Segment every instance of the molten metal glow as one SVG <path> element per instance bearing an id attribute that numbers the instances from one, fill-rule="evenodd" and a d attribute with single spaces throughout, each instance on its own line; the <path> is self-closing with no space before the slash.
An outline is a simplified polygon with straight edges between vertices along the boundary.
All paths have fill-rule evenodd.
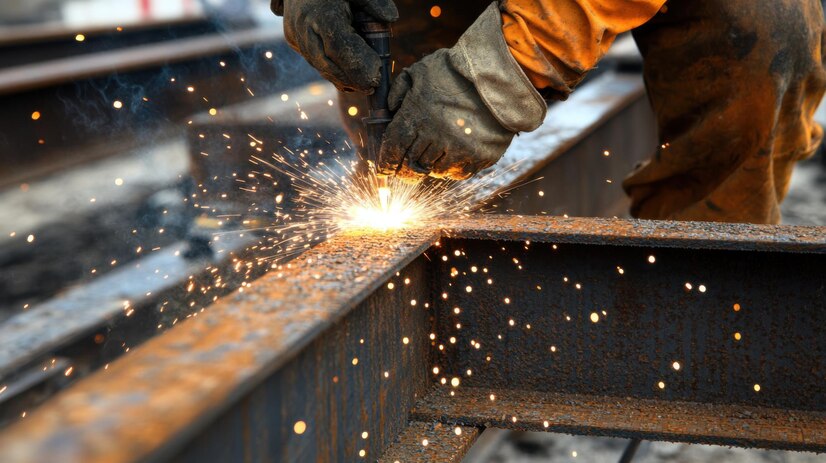
<path id="1" fill-rule="evenodd" d="M 251 158 L 254 163 L 265 166 L 291 179 L 291 188 L 298 193 L 297 207 L 293 206 L 289 221 L 284 227 L 271 227 L 280 232 L 304 230 L 315 236 L 326 236 L 339 231 L 354 231 L 367 234 L 372 231 L 383 232 L 427 224 L 443 216 L 456 216 L 468 212 L 478 189 L 489 185 L 494 175 L 471 182 L 429 181 L 416 184 L 409 184 L 395 178 L 379 180 L 373 173 L 358 175 L 354 163 L 341 161 L 338 157 L 333 157 L 331 163 L 310 164 L 301 157 L 274 154 L 271 161 L 255 156 Z"/>
<path id="2" fill-rule="evenodd" d="M 295 147 L 282 142 L 269 146 L 259 137 L 248 134 L 253 152 L 249 157 L 250 171 L 232 174 L 240 190 L 250 193 L 250 208 L 246 211 L 239 211 L 217 216 L 218 225 L 223 226 L 231 221 L 243 224 L 244 231 L 260 230 L 265 232 L 265 237 L 255 248 L 262 257 L 255 259 L 259 265 L 270 260 L 275 269 L 276 262 L 296 254 L 341 232 L 362 234 L 391 233 L 410 227 L 431 227 L 444 217 L 455 218 L 481 208 L 480 197 L 489 197 L 491 192 L 513 182 L 512 173 L 518 162 L 506 169 L 492 170 L 469 181 L 460 182 L 429 179 L 415 184 L 408 184 L 396 178 L 379 179 L 373 172 L 365 174 L 358 171 L 352 146 L 346 141 L 324 141 L 328 147 L 311 151 L 305 147 L 309 139 L 315 138 L 317 145 L 322 136 L 298 130 Z M 202 209 L 214 209 L 208 204 L 197 204 Z M 238 233 L 228 229 L 214 234 Z"/>

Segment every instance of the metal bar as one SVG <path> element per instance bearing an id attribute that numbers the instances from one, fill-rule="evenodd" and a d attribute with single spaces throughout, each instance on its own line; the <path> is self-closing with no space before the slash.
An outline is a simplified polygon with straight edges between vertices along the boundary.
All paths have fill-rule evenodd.
<path id="1" fill-rule="evenodd" d="M 628 444 L 628 445 L 621 456 L 619 463 L 631 463 L 633 460 L 643 440 L 637 439 L 631 439 Z"/>
<path id="2" fill-rule="evenodd" d="M 480 435 L 480 430 L 474 427 L 448 426 L 438 422 L 412 422 L 408 426 L 378 460 L 378 463 L 460 463 L 465 455 Z"/>
<path id="3" fill-rule="evenodd" d="M 228 35 L 216 34 L 178 40 L 172 48 L 169 43 L 152 44 L 123 50 L 97 53 L 92 55 L 53 60 L 43 63 L 26 65 L 0 71 L 0 95 L 25 91 L 77 80 L 93 78 L 115 73 L 121 73 L 149 67 L 196 59 L 208 55 L 215 55 L 232 52 L 240 48 L 252 47 L 261 43 L 270 43 L 283 39 L 283 33 L 275 28 L 259 28 L 250 30 L 234 32 Z"/>
<path id="4" fill-rule="evenodd" d="M 58 418 L 60 430 L 28 418 L 14 425 L 0 436 L 0 461 L 49 461 L 59 454 L 61 461 L 110 462 L 145 460 L 204 461 L 208 459 L 230 461 L 246 457 L 277 461 L 350 461 L 363 449 L 375 456 L 402 430 L 415 397 L 425 392 L 428 329 L 427 259 L 418 258 L 439 236 L 435 230 L 408 231 L 391 243 L 389 235 L 339 237 L 312 250 L 281 272 L 272 272 L 237 294 L 219 301 L 203 314 L 144 344 L 130 355 L 54 398 L 31 416 Z M 390 291 L 382 284 L 416 260 L 399 278 L 397 291 Z M 416 285 L 404 285 L 402 278 L 410 278 Z"/>
<path id="5" fill-rule="evenodd" d="M 528 431 L 542 431 L 575 434 L 747 447 L 771 448 L 803 451 L 826 452 L 826 413 L 739 405 L 707 404 L 677 401 L 667 398 L 657 400 L 623 397 L 511 390 L 489 387 L 459 387 L 452 391 L 440 386 L 413 407 L 411 418 L 420 421 L 439 421 L 448 425 L 475 426 L 487 426 Z"/>
<path id="6" fill-rule="evenodd" d="M 570 218 L 535 216 L 478 215 L 469 221 L 463 219 L 442 221 L 446 236 L 476 240 L 490 240 L 527 241 L 631 247 L 651 247 L 662 248 L 798 253 L 826 254 L 826 228 L 817 226 L 798 226 L 735 224 L 702 222 L 682 222 L 593 218 Z"/>
<path id="7" fill-rule="evenodd" d="M 416 406 L 413 416 L 450 424 L 492 425 L 520 429 L 552 429 L 569 432 L 826 451 L 826 415 L 822 378 L 826 341 L 817 331 L 826 321 L 824 282 L 813 269 L 825 268 L 826 236 L 822 229 L 575 219 L 522 218 L 494 217 L 474 217 L 446 230 L 409 230 L 396 235 L 340 235 L 310 251 L 282 271 L 270 273 L 233 296 L 218 301 L 208 311 L 158 337 L 60 395 L 0 435 L 0 461 L 76 461 L 200 461 L 204 459 L 347 460 L 362 451 L 378 456 L 407 422 L 405 410 L 426 393 L 429 375 L 439 386 Z M 731 337 L 735 328 L 745 336 L 740 342 Z"/>
<path id="8" fill-rule="evenodd" d="M 437 318 L 445 349 L 436 353 L 436 363 L 446 375 L 474 371 L 466 386 L 729 404 L 738 404 L 826 412 L 826 390 L 822 386 L 826 356 L 826 339 L 819 331 L 826 321 L 826 281 L 818 269 L 826 269 L 826 230 L 822 227 L 789 227 L 587 219 L 484 218 L 474 222 L 472 230 L 453 229 L 452 240 L 442 240 L 446 261 L 440 260 L 441 291 L 449 295 Z M 456 344 L 445 344 L 445 337 L 455 338 Z M 470 344 L 482 342 L 483 350 Z"/>

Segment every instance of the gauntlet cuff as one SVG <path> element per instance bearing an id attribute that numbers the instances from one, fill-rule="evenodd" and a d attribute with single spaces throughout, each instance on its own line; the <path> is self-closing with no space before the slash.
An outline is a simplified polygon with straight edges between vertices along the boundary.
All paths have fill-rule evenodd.
<path id="1" fill-rule="evenodd" d="M 547 112 L 547 104 L 511 54 L 505 40 L 502 28 L 502 21 L 497 2 L 493 2 L 468 30 L 463 34 L 454 48 L 450 50 L 450 61 L 457 71 L 471 82 L 479 93 L 485 105 L 503 127 L 515 133 L 534 130 L 540 126 L 544 120 Z"/>

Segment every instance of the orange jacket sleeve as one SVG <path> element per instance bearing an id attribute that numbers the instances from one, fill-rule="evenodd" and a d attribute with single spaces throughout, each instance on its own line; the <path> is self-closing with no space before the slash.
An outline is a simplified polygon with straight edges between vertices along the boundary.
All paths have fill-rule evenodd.
<path id="1" fill-rule="evenodd" d="M 503 0 L 501 4 L 504 36 L 512 54 L 537 89 L 548 89 L 557 98 L 564 99 L 584 76 L 605 54 L 617 35 L 644 24 L 662 8 L 667 0 Z"/>

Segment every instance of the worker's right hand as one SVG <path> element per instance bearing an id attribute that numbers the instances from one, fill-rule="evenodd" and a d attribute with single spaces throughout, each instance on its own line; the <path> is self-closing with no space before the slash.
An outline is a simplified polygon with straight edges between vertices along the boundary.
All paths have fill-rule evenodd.
<path id="1" fill-rule="evenodd" d="M 398 18 L 398 11 L 393 0 L 281 0 L 274 0 L 273 8 L 277 15 L 283 12 L 285 37 L 290 46 L 303 55 L 306 60 L 341 91 L 356 91 L 371 94 L 380 82 L 381 61 L 377 53 L 361 38 L 353 27 L 353 8 L 360 9 L 373 16 L 376 20 L 384 22 L 395 22 Z"/>

